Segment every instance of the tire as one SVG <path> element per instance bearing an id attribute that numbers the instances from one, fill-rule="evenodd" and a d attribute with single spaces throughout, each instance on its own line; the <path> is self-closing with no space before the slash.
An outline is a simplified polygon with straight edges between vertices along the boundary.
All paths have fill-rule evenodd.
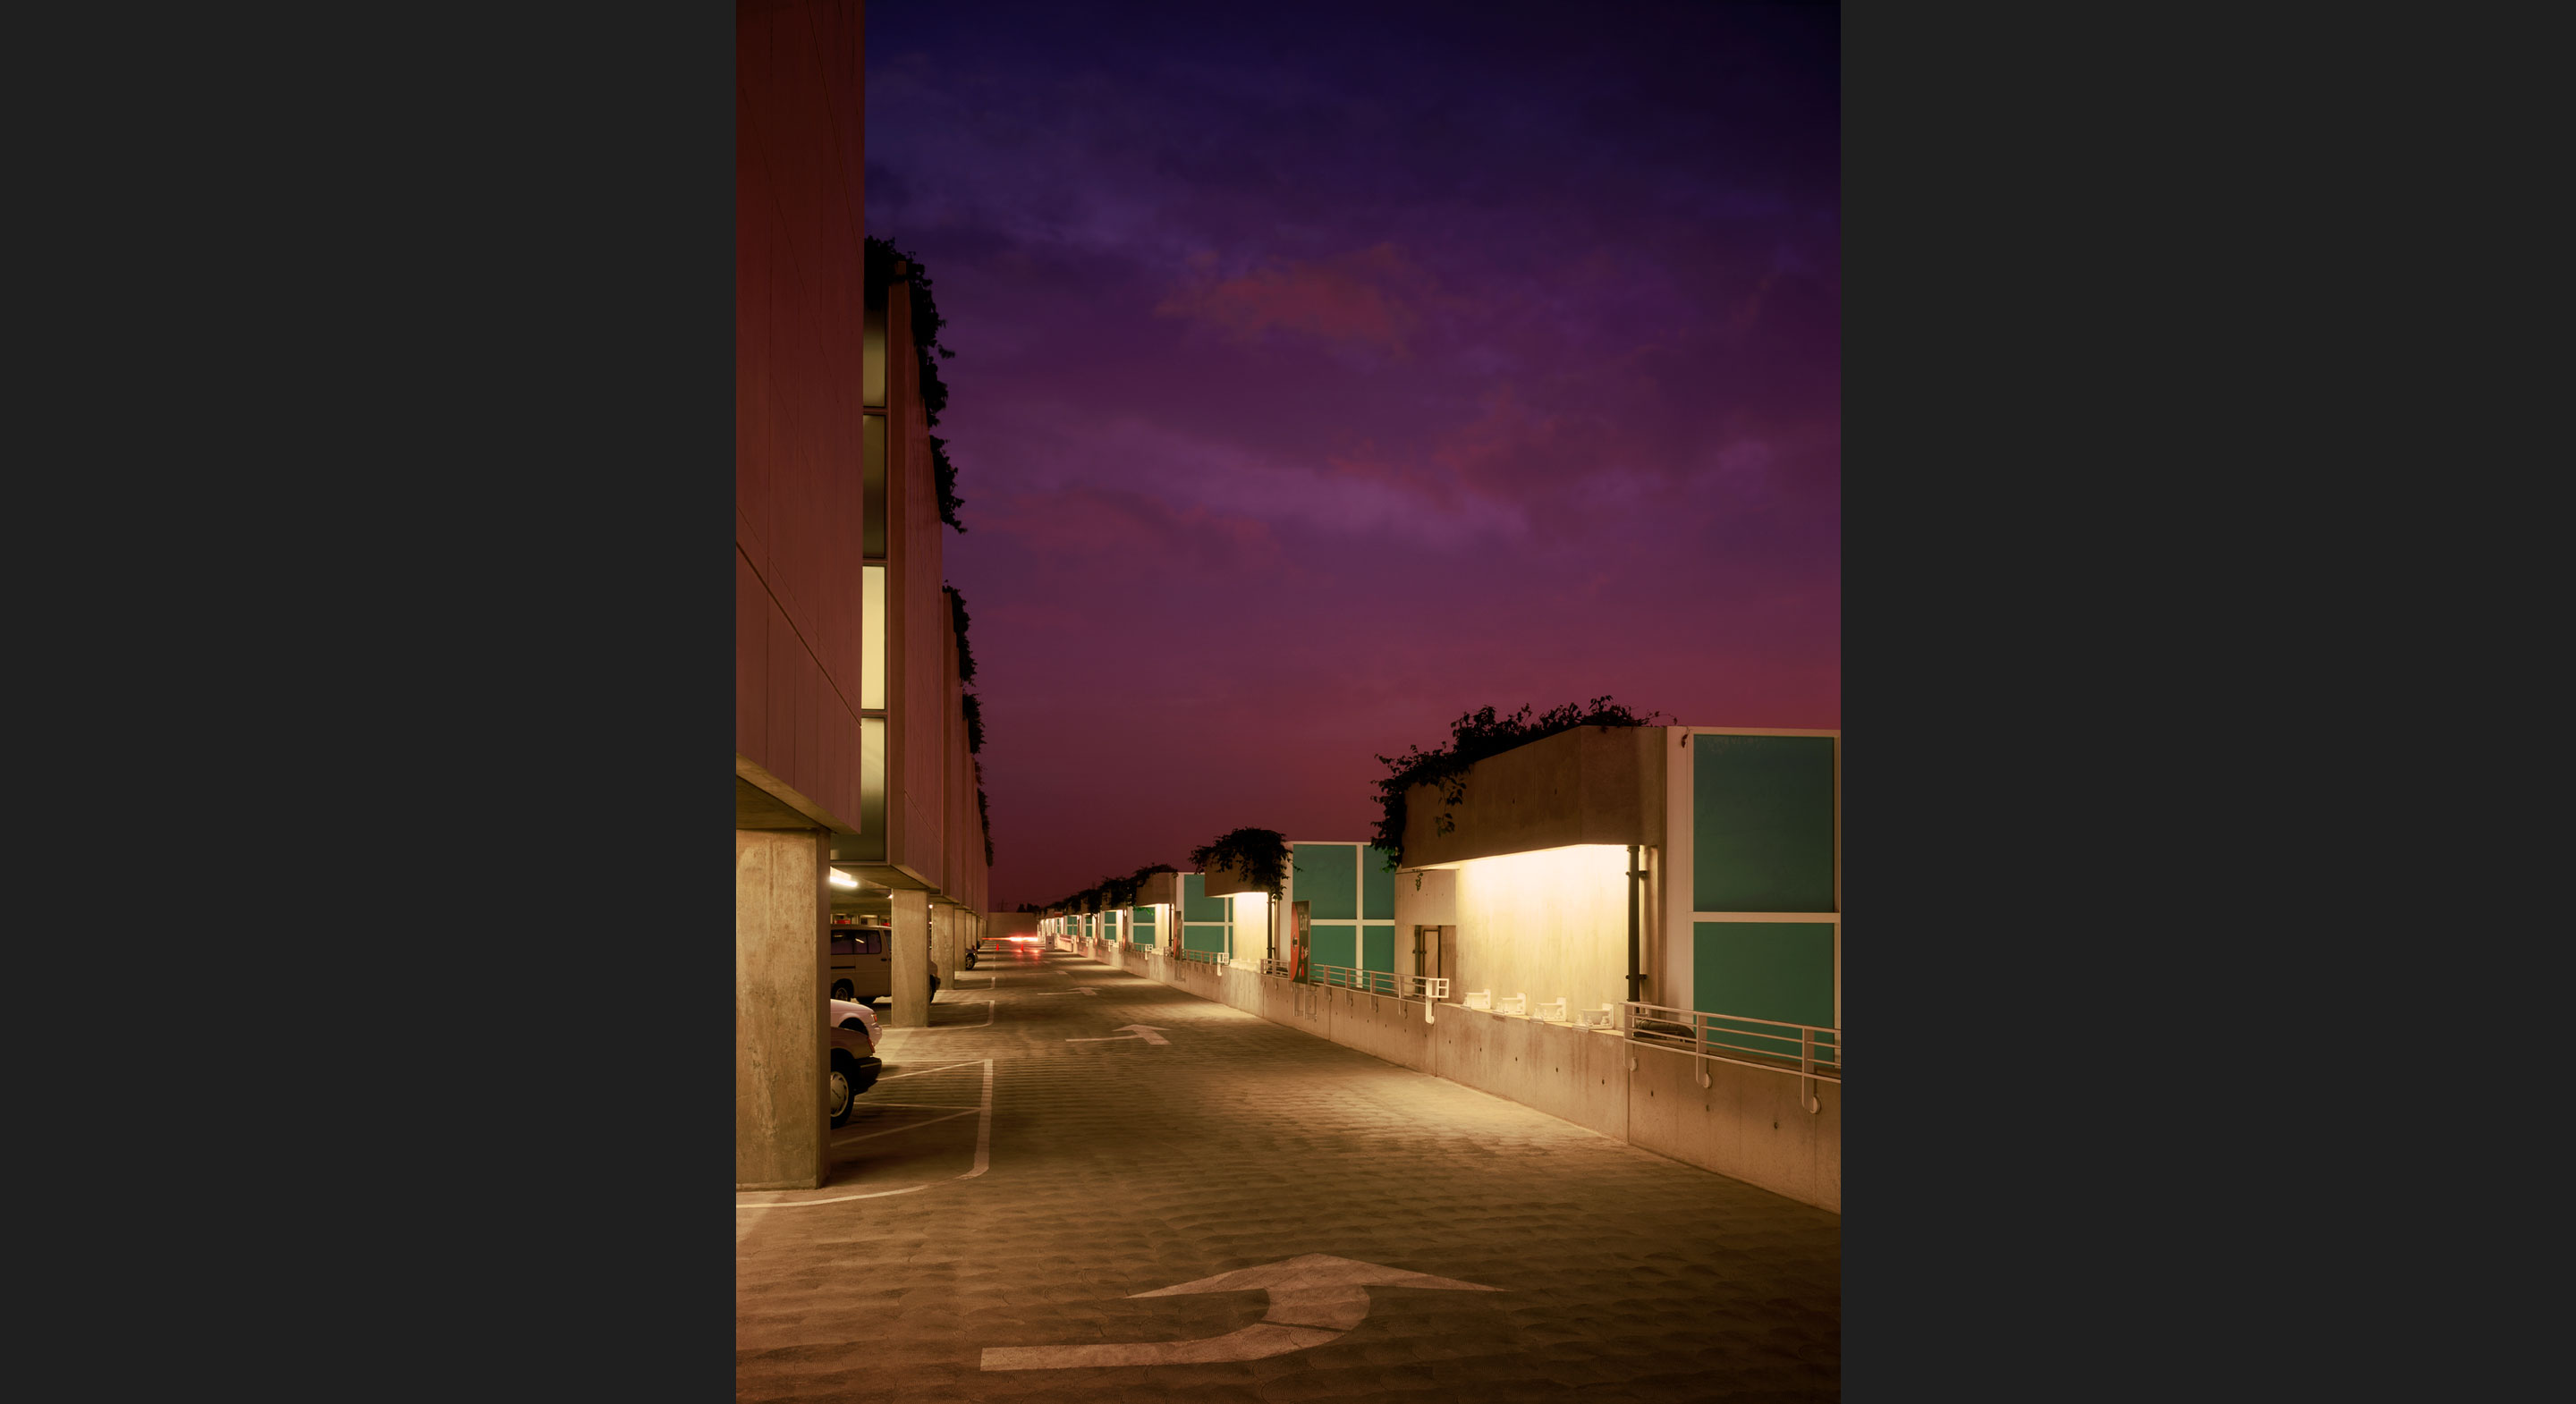
<path id="1" fill-rule="evenodd" d="M 831 987 L 830 998 L 848 1000 L 854 998 L 854 986 L 851 980 L 843 979 L 834 982 Z"/>
<path id="2" fill-rule="evenodd" d="M 855 1098 L 848 1066 L 843 1058 L 835 1056 L 827 1077 L 827 1108 L 830 1114 L 830 1125 L 836 1128 L 848 1122 L 852 1116 Z"/>

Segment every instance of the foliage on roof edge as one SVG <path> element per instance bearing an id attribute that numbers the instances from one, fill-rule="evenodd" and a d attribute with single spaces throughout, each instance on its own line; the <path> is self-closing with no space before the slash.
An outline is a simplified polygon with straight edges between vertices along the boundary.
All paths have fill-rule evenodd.
<path id="1" fill-rule="evenodd" d="M 1375 782 L 1381 811 L 1373 842 L 1388 854 L 1385 865 L 1391 871 L 1403 862 L 1403 834 L 1407 819 L 1407 790 L 1416 785 L 1437 784 L 1444 805 L 1460 804 L 1465 796 L 1465 775 L 1477 762 L 1582 726 L 1642 726 L 1656 724 L 1662 715 L 1656 711 L 1639 714 L 1603 695 L 1583 704 L 1568 703 L 1536 715 L 1528 705 L 1510 714 L 1501 714 L 1491 705 L 1461 715 L 1452 725 L 1449 743 L 1427 752 L 1415 746 L 1399 757 L 1376 756 L 1390 774 Z M 1445 835 L 1454 830 L 1454 815 L 1445 809 L 1434 820 L 1435 833 Z"/>
<path id="2" fill-rule="evenodd" d="M 1290 861 L 1289 846 L 1280 831 L 1248 827 L 1235 829 L 1189 852 L 1191 863 L 1205 873 L 1219 869 L 1232 870 L 1276 897 L 1286 883 Z"/>

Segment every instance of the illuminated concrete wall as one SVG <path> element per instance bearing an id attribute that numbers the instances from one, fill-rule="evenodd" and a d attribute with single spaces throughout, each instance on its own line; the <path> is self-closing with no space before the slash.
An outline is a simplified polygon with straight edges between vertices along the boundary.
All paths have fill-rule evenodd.
<path id="1" fill-rule="evenodd" d="M 1263 893 L 1239 893 L 1231 896 L 1232 940 L 1233 963 L 1255 967 L 1269 955 L 1270 897 Z"/>
<path id="2" fill-rule="evenodd" d="M 1582 845 L 1469 860 L 1454 867 L 1455 941 L 1452 1000 L 1470 991 L 1491 990 L 1497 999 L 1525 992 L 1533 1008 L 1564 996 L 1570 1012 L 1624 1000 L 1628 928 L 1625 846 Z"/>

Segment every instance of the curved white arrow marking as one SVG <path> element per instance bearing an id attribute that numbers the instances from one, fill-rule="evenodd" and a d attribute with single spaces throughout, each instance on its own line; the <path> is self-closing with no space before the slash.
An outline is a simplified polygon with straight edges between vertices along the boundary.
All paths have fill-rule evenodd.
<path id="1" fill-rule="evenodd" d="M 1502 1289 L 1326 1255 L 1312 1254 L 1132 1295 L 1137 1298 L 1259 1289 L 1269 1293 L 1269 1306 L 1262 1321 L 1220 1336 L 1186 1341 L 1039 1347 L 999 1347 L 982 1350 L 981 1369 L 990 1371 L 1255 1360 L 1328 1343 L 1362 1322 L 1371 1307 L 1367 1287 L 1381 1285 L 1450 1290 L 1497 1291 Z"/>

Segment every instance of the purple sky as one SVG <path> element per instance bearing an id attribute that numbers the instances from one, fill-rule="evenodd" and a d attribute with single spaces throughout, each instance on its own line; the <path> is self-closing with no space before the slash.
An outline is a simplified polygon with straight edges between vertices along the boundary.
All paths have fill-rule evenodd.
<path id="1" fill-rule="evenodd" d="M 1033 6 L 876 1 L 868 10 L 868 229 L 921 257 L 947 322 L 948 437 L 968 532 L 949 536 L 948 577 L 968 598 L 985 715 L 997 906 L 1048 900 L 1250 824 L 1305 838 L 1365 838 L 1378 755 L 1438 742 L 1462 710 L 1613 698 L 1699 725 L 1839 726 L 1839 180 L 1835 11 L 1785 5 L 1559 6 Z"/>

